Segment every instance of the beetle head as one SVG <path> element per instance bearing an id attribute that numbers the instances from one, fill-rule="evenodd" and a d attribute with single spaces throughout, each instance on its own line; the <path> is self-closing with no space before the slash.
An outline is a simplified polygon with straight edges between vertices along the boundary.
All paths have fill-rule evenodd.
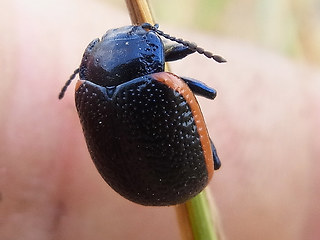
<path id="1" fill-rule="evenodd" d="M 160 72 L 164 70 L 164 55 L 163 44 L 159 36 L 152 31 L 146 30 L 140 26 L 127 26 L 121 28 L 109 30 L 100 40 L 95 40 L 86 48 L 80 67 L 80 79 L 90 81 L 101 86 L 115 86 L 133 79 L 142 76 L 156 72 Z"/>

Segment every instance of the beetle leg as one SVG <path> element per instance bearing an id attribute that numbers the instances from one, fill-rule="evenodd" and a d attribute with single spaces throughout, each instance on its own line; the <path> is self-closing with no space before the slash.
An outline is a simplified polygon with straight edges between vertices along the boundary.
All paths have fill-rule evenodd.
<path id="1" fill-rule="evenodd" d="M 215 89 L 209 87 L 205 84 L 204 83 L 192 78 L 186 77 L 180 77 L 182 80 L 186 82 L 191 90 L 197 95 L 199 95 L 213 100 L 216 96 L 217 93 Z"/>
<path id="2" fill-rule="evenodd" d="M 215 147 L 211 139 L 212 138 L 210 138 L 212 153 L 213 153 L 214 169 L 214 170 L 218 170 L 221 166 L 221 162 L 217 154 L 216 148 Z"/>
<path id="3" fill-rule="evenodd" d="M 181 44 L 174 43 L 168 42 L 170 41 L 163 40 L 164 44 L 165 57 L 165 61 L 173 61 L 181 59 L 185 57 L 190 54 L 194 53 L 195 51 L 190 49 L 187 47 Z"/>

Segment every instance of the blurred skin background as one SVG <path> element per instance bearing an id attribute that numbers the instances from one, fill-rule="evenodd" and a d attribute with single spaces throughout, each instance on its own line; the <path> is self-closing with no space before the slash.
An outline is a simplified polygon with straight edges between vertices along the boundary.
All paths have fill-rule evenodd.
<path id="1" fill-rule="evenodd" d="M 280 53 L 294 59 L 300 59 L 320 65 L 320 5 L 319 1 L 313 0 L 250 0 L 241 1 L 231 0 L 179 0 L 175 1 L 167 0 L 156 0 L 152 2 L 153 11 L 160 22 L 169 23 L 178 26 L 188 27 L 206 32 L 210 32 L 236 40 L 240 40 L 252 43 Z M 120 5 L 123 1 L 117 1 L 113 0 L 111 2 Z"/>
<path id="2" fill-rule="evenodd" d="M 157 21 L 164 32 L 198 43 L 198 45 L 223 56 L 228 60 L 228 64 L 217 64 L 198 55 L 191 56 L 181 61 L 170 64 L 172 72 L 182 76 L 188 76 L 199 79 L 218 91 L 218 97 L 213 101 L 199 98 L 210 134 L 214 141 L 223 164 L 221 169 L 216 172 L 210 185 L 218 210 L 226 239 L 279 239 L 283 240 L 318 239 L 320 235 L 320 172 L 320 73 L 319 69 L 320 57 L 319 1 L 284 0 L 280 1 L 254 0 L 240 1 L 188 0 L 182 1 L 150 0 Z M 91 40 L 102 36 L 107 29 L 131 24 L 123 1 L 54 0 L 40 1 L 1 0 L 0 5 L 0 74 L 2 78 L 0 84 L 0 239 L 30 240 L 63 239 L 179 239 L 179 232 L 173 207 L 143 207 L 127 201 L 111 190 L 98 174 L 88 154 L 74 104 L 74 82 L 60 103 L 56 97 L 64 83 L 80 62 L 84 49 Z"/>

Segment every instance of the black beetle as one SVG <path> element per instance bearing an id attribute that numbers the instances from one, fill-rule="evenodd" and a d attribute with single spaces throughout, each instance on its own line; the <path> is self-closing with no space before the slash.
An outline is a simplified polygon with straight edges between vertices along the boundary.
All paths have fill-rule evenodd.
<path id="1" fill-rule="evenodd" d="M 75 71 L 60 92 L 59 99 L 63 97 L 67 87 L 79 72 L 80 79 L 77 83 L 75 91 L 75 98 L 76 106 L 82 126 L 89 152 L 99 172 L 106 182 L 117 192 L 129 200 L 144 205 L 173 205 L 182 203 L 193 197 L 205 188 L 212 176 L 214 169 L 218 169 L 221 165 L 214 146 L 208 134 L 204 119 L 194 93 L 214 100 L 217 91 L 194 79 L 179 76 L 164 71 L 165 62 L 181 59 L 192 53 L 197 52 L 215 60 L 219 62 L 225 62 L 223 58 L 201 49 L 197 45 L 168 35 L 159 30 L 157 25 L 153 26 L 146 23 L 141 25 L 127 26 L 107 31 L 103 38 L 93 40 L 85 50 L 80 67 Z M 162 40 L 160 36 L 175 42 L 174 44 L 167 40 Z"/>

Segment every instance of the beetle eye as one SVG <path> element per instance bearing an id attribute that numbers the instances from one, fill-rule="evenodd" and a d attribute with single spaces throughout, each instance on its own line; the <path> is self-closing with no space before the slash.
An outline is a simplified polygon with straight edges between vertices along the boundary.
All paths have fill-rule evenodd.
<path id="1" fill-rule="evenodd" d="M 140 26 L 144 29 L 147 30 L 152 30 L 153 28 L 153 26 L 149 23 L 144 23 Z M 160 25 L 156 24 L 157 25 L 159 26 Z"/>

